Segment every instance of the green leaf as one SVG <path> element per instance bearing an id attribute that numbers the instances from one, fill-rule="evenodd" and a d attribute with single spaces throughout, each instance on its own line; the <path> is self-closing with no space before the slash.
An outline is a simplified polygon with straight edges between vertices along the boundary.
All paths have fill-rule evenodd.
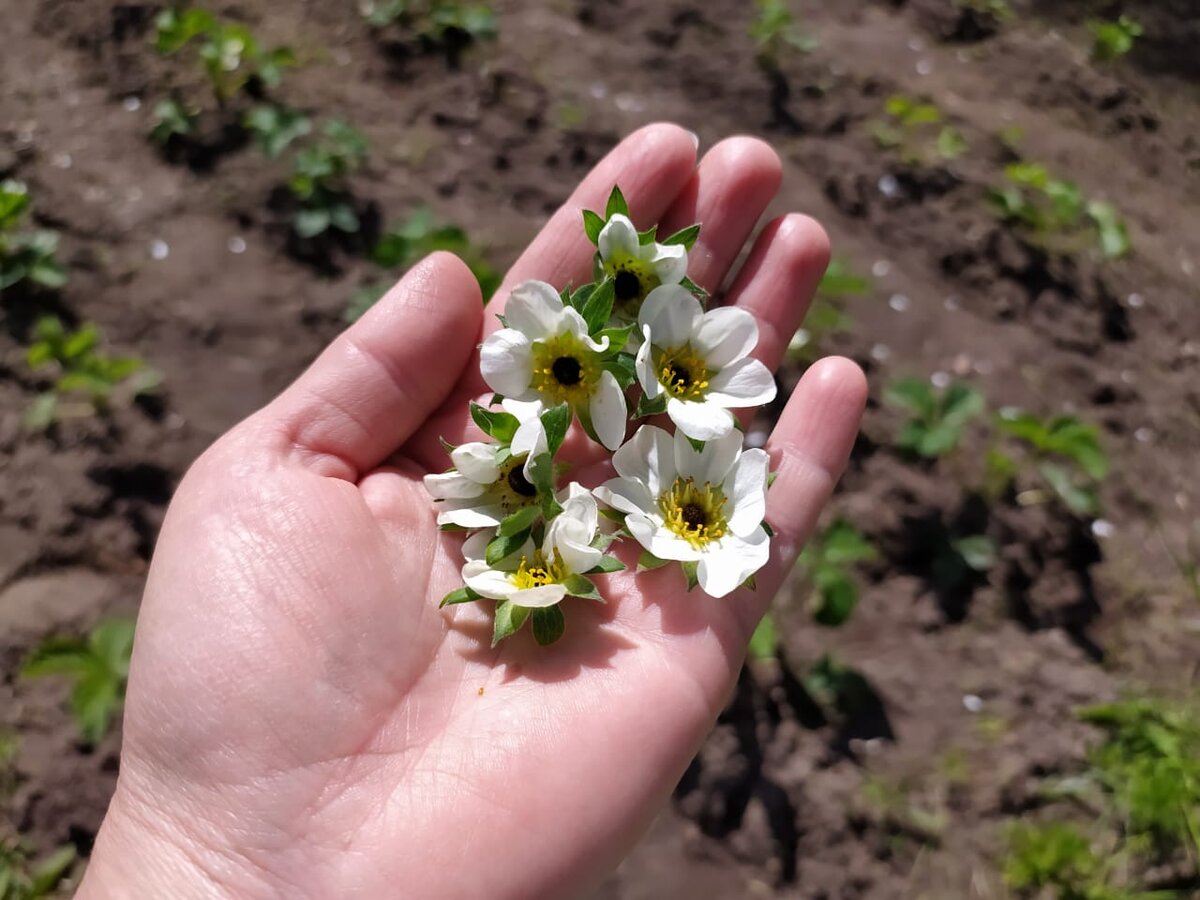
<path id="1" fill-rule="evenodd" d="M 836 566 L 844 566 L 862 562 L 869 562 L 878 558 L 878 552 L 854 525 L 842 518 L 832 522 L 820 538 L 822 560 L 829 564 Z"/>
<path id="2" fill-rule="evenodd" d="M 56 416 L 58 404 L 58 397 L 55 392 L 49 391 L 38 395 L 30 404 L 23 416 L 23 424 L 26 429 L 35 432 L 43 431 L 52 424 Z"/>
<path id="3" fill-rule="evenodd" d="M 582 575 L 571 574 L 562 583 L 569 595 L 600 602 L 605 602 L 592 581 Z"/>
<path id="4" fill-rule="evenodd" d="M 1096 494 L 1090 489 L 1076 484 L 1067 469 L 1054 463 L 1044 462 L 1038 468 L 1039 472 L 1071 512 L 1079 516 L 1091 516 L 1099 513 L 1099 503 Z"/>
<path id="5" fill-rule="evenodd" d="M 657 226 L 652 226 L 651 228 L 638 232 L 639 245 L 645 246 L 655 243 L 657 231 Z"/>
<path id="6" fill-rule="evenodd" d="M 95 662 L 86 643 L 76 638 L 61 638 L 53 637 L 45 640 L 36 648 L 22 668 L 22 676 L 32 678 L 57 675 L 75 675 L 82 676 L 94 670 Z"/>
<path id="7" fill-rule="evenodd" d="M 827 627 L 836 627 L 845 623 L 850 617 L 857 604 L 858 596 L 857 588 L 850 576 L 841 570 L 830 568 L 819 571 L 816 580 L 819 602 L 813 613 L 814 622 Z"/>
<path id="8" fill-rule="evenodd" d="M 77 724 L 86 742 L 92 745 L 98 744 L 108 729 L 109 723 L 120 702 L 118 691 L 119 684 L 115 676 L 110 673 L 98 670 L 77 681 L 71 697 L 71 709 Z"/>
<path id="9" fill-rule="evenodd" d="M 88 642 L 91 651 L 95 657 L 105 663 L 111 671 L 123 676 L 127 674 L 134 639 L 135 625 L 133 619 L 110 619 L 99 624 L 89 635 Z"/>
<path id="10" fill-rule="evenodd" d="M 706 442 L 687 437 L 688 442 L 692 448 L 694 450 L 698 453 L 702 453 Z"/>
<path id="11" fill-rule="evenodd" d="M 485 555 L 487 564 L 494 567 L 511 555 L 519 551 L 530 537 L 530 530 L 527 528 L 521 531 L 505 535 L 499 535 L 488 544 Z"/>
<path id="12" fill-rule="evenodd" d="M 570 407 L 564 403 L 541 414 L 540 419 L 546 434 L 549 454 L 552 457 L 557 454 L 564 441 L 572 419 L 572 412 Z"/>
<path id="13" fill-rule="evenodd" d="M 702 226 L 698 223 L 682 229 L 671 235 L 662 242 L 665 245 L 683 245 L 686 250 L 690 251 L 698 238 Z"/>
<path id="14" fill-rule="evenodd" d="M 637 562 L 636 573 L 655 570 L 668 564 L 668 561 L 659 558 L 655 556 L 648 550 L 643 549 Z"/>
<path id="15" fill-rule="evenodd" d="M 585 232 L 589 240 L 594 244 L 598 244 L 598 239 L 606 220 L 593 211 L 584 209 L 583 216 Z"/>
<path id="16" fill-rule="evenodd" d="M 498 535 L 506 537 L 530 531 L 533 524 L 541 514 L 540 506 L 525 506 L 503 519 L 498 528 Z"/>
<path id="17" fill-rule="evenodd" d="M 681 568 L 686 578 L 687 589 L 688 593 L 699 585 L 698 576 L 698 561 L 685 561 L 680 563 Z"/>
<path id="18" fill-rule="evenodd" d="M 772 615 L 768 613 L 763 616 L 751 637 L 748 648 L 748 655 L 753 659 L 761 660 L 772 659 L 776 657 L 779 640 L 777 627 Z"/>
<path id="19" fill-rule="evenodd" d="M 991 569 L 996 563 L 998 559 L 998 553 L 995 543 L 985 535 L 976 535 L 962 538 L 952 542 L 952 546 L 955 551 L 970 568 L 978 572 L 985 572 Z"/>
<path id="20" fill-rule="evenodd" d="M 323 209 L 312 209 L 310 210 L 301 210 L 294 215 L 292 221 L 295 232 L 301 237 L 307 239 L 318 236 L 328 230 L 331 225 L 331 215 L 329 210 Z"/>
<path id="21" fill-rule="evenodd" d="M 885 387 L 883 399 L 886 404 L 899 407 L 919 416 L 933 416 L 936 406 L 936 397 L 930 384 L 922 378 L 907 377 L 894 380 Z"/>
<path id="22" fill-rule="evenodd" d="M 614 184 L 606 205 L 605 219 L 611 219 L 614 215 L 619 214 L 629 217 L 629 209 L 626 201 L 619 187 Z"/>
<path id="23" fill-rule="evenodd" d="M 606 574 L 625 570 L 626 566 L 615 556 L 607 555 L 602 557 L 599 563 L 584 574 L 589 575 Z"/>
<path id="24" fill-rule="evenodd" d="M 611 279 L 606 279 L 589 292 L 579 311 L 588 326 L 588 334 L 594 335 L 601 331 L 607 324 L 611 316 L 615 298 L 615 282 Z"/>
<path id="25" fill-rule="evenodd" d="M 481 596 L 468 587 L 463 586 L 452 591 L 445 596 L 439 604 L 439 608 L 479 600 Z"/>
<path id="26" fill-rule="evenodd" d="M 495 647 L 503 640 L 513 635 L 523 626 L 531 611 L 529 608 L 517 606 L 506 599 L 496 604 L 493 637 L 491 647 Z"/>
<path id="27" fill-rule="evenodd" d="M 668 396 L 664 391 L 657 398 L 651 399 L 647 398 L 644 394 L 640 395 L 634 415 L 635 419 L 660 415 L 666 412 L 668 401 Z"/>
<path id="28" fill-rule="evenodd" d="M 561 638 L 565 630 L 565 617 L 558 605 L 534 609 L 532 613 L 532 628 L 535 639 L 540 646 L 547 646 L 552 644 Z"/>
<path id="29" fill-rule="evenodd" d="M 699 299 L 702 304 L 707 300 L 709 293 L 702 287 L 686 276 L 681 280 L 680 285 Z"/>
<path id="30" fill-rule="evenodd" d="M 504 411 L 493 411 L 472 402 L 469 407 L 471 416 L 476 425 L 486 434 L 498 442 L 504 444 L 510 443 L 520 424 L 516 417 Z"/>
<path id="31" fill-rule="evenodd" d="M 636 367 L 636 359 L 633 354 L 622 352 L 604 360 L 603 367 L 614 375 L 616 380 L 623 390 L 631 386 L 637 378 Z"/>
<path id="32" fill-rule="evenodd" d="M 77 854 L 74 846 L 65 846 L 56 850 L 36 865 L 31 874 L 32 878 L 27 897 L 31 900 L 49 895 L 66 875 L 75 861 Z M 9 895 L 0 890 L 0 897 L 8 897 Z"/>
<path id="33" fill-rule="evenodd" d="M 635 323 L 625 326 L 602 329 L 595 337 L 599 340 L 607 338 L 609 342 L 608 348 L 605 352 L 609 354 L 617 354 L 625 347 L 636 328 Z"/>

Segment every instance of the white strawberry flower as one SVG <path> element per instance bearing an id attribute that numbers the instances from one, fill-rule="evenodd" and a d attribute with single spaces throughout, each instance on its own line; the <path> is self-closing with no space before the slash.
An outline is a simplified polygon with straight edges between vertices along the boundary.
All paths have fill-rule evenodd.
<path id="1" fill-rule="evenodd" d="M 564 305 L 558 292 L 548 283 L 529 280 L 514 287 L 505 307 L 506 327 L 487 337 L 481 348 L 480 372 L 490 388 L 504 397 L 526 402 L 539 401 L 548 408 L 567 403 L 582 422 L 589 423 L 603 446 L 614 450 L 625 436 L 627 410 L 623 391 L 613 374 L 604 367 L 602 358 L 609 345 L 607 336 L 596 341 L 589 336 L 587 323 L 576 309 Z"/>
<path id="2" fill-rule="evenodd" d="M 608 219 L 597 239 L 600 267 L 606 277 L 613 279 L 615 294 L 615 312 L 631 319 L 636 316 L 642 303 L 653 290 L 661 285 L 677 285 L 685 278 L 687 270 L 687 251 L 683 245 L 668 245 L 655 242 L 641 244 L 636 228 L 627 216 L 617 213 Z"/>
<path id="3" fill-rule="evenodd" d="M 769 534 L 764 527 L 769 461 L 766 453 L 759 449 L 742 450 L 741 433 L 734 431 L 695 450 L 681 430 L 672 436 L 662 429 L 647 425 L 640 428 L 630 441 L 617 450 L 612 459 L 618 475 L 595 490 L 596 498 L 626 515 L 625 526 L 648 552 L 659 559 L 695 563 L 699 586 L 712 597 L 723 597 L 733 591 L 767 562 L 769 555 Z"/>
<path id="4" fill-rule="evenodd" d="M 468 588 L 483 597 L 509 602 L 516 606 L 531 609 L 554 606 L 574 589 L 573 581 L 599 564 L 603 555 L 602 551 L 591 546 L 596 537 L 599 519 L 596 500 L 585 488 L 573 483 L 561 513 L 549 523 L 540 548 L 529 540 L 519 549 L 494 565 L 489 565 L 485 557 L 491 535 L 486 532 L 477 533 L 464 543 L 463 554 L 467 561 L 462 570 L 462 577 Z"/>
<path id="5" fill-rule="evenodd" d="M 541 403 L 520 403 L 506 398 L 502 404 L 504 410 L 517 418 L 520 423 L 509 444 L 482 442 L 468 442 L 453 448 L 450 455 L 454 468 L 451 472 L 425 475 L 424 486 L 433 499 L 440 502 L 437 519 L 438 525 L 451 525 L 463 528 L 494 528 L 509 515 L 526 506 L 540 503 L 530 470 L 533 460 L 548 451 L 547 435 L 539 417 Z"/>
<path id="6" fill-rule="evenodd" d="M 679 430 L 696 441 L 711 441 L 728 435 L 736 425 L 731 409 L 758 406 L 772 401 L 777 393 L 774 378 L 763 363 L 748 356 L 758 342 L 758 329 L 753 315 L 739 308 L 723 307 L 705 312 L 697 299 L 681 286 L 669 285 L 652 290 L 638 314 L 638 327 L 644 338 L 636 357 L 636 373 L 648 401 L 666 399 L 666 412 Z"/>

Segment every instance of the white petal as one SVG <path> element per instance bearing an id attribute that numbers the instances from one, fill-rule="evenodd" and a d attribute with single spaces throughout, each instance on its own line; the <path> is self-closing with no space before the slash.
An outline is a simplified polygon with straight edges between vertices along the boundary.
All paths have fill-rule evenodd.
<path id="1" fill-rule="evenodd" d="M 639 514 L 631 514 L 626 519 L 626 525 L 630 533 L 642 546 L 659 559 L 683 561 L 694 561 L 702 558 L 701 552 L 671 532 L 662 527 L 661 522 Z"/>
<path id="2" fill-rule="evenodd" d="M 612 373 L 604 370 L 599 377 L 597 386 L 590 399 L 590 413 L 593 425 L 601 443 L 608 449 L 613 450 L 619 446 L 624 438 L 627 424 L 627 408 L 624 394 Z"/>
<path id="3" fill-rule="evenodd" d="M 518 591 L 508 574 L 489 567 L 486 561 L 480 559 L 467 562 L 462 569 L 462 577 L 467 587 L 484 597 L 495 599 L 507 599 Z"/>
<path id="4" fill-rule="evenodd" d="M 673 484 L 676 478 L 676 470 L 673 439 L 670 434 L 657 426 L 642 425 L 632 438 L 613 454 L 613 465 L 618 474 L 624 478 L 642 482 L 651 494 L 656 497 Z"/>
<path id="5" fill-rule="evenodd" d="M 505 328 L 494 333 L 485 340 L 480 351 L 480 370 L 485 381 L 492 390 L 503 395 L 521 397 L 528 390 L 532 375 L 532 347 L 529 340 L 517 329 Z"/>
<path id="6" fill-rule="evenodd" d="M 676 465 L 680 475 L 693 477 L 698 483 L 722 484 L 738 456 L 742 445 L 742 433 L 734 429 L 726 436 L 706 443 L 702 452 L 694 451 L 682 431 L 677 431 L 674 438 L 674 452 Z"/>
<path id="7" fill-rule="evenodd" d="M 692 336 L 692 346 L 704 356 L 710 369 L 720 369 L 748 355 L 756 346 L 758 339 L 758 327 L 753 315 L 746 310 L 733 307 L 721 307 L 705 313 L 701 322 Z"/>
<path id="8" fill-rule="evenodd" d="M 684 401 L 671 396 L 667 404 L 667 414 L 681 432 L 694 439 L 707 442 L 726 436 L 734 427 L 734 420 L 732 414 L 722 406 L 706 402 Z"/>
<path id="9" fill-rule="evenodd" d="M 582 521 L 565 515 L 559 515 L 551 524 L 547 530 L 543 554 L 548 556 L 551 551 L 562 562 L 571 573 L 583 574 L 598 564 L 603 555 L 601 551 L 589 545 L 595 534 L 595 528 L 588 529 Z"/>
<path id="10" fill-rule="evenodd" d="M 520 331 L 531 341 L 541 340 L 558 333 L 562 328 L 564 308 L 560 295 L 550 284 L 532 279 L 514 286 L 505 304 L 504 316 L 509 327 Z"/>
<path id="11" fill-rule="evenodd" d="M 651 248 L 654 252 L 651 258 L 655 273 L 661 284 L 666 285 L 672 285 L 680 283 L 686 275 L 688 262 L 686 249 L 681 245 L 665 245 L 656 243 Z"/>
<path id="12" fill-rule="evenodd" d="M 757 406 L 771 402 L 776 397 L 776 386 L 772 374 L 761 361 L 751 358 L 746 358 L 734 362 L 712 378 L 705 398 L 726 407 L 740 407 Z"/>
<path id="13" fill-rule="evenodd" d="M 560 333 L 569 333 L 594 352 L 601 353 L 607 350 L 609 345 L 609 337 L 603 337 L 598 341 L 591 338 L 588 334 L 588 326 L 586 321 L 578 311 L 572 308 L 564 310 L 562 321 L 559 328 Z"/>
<path id="14" fill-rule="evenodd" d="M 465 561 L 481 560 L 485 558 L 486 548 L 495 535 L 490 531 L 479 531 L 470 535 L 464 542 L 462 552 Z"/>
<path id="15" fill-rule="evenodd" d="M 510 397 L 505 397 L 500 406 L 507 412 L 516 417 L 520 423 L 524 424 L 530 420 L 538 417 L 544 409 L 544 404 L 540 399 L 528 401 L 521 401 L 515 400 Z"/>
<path id="16" fill-rule="evenodd" d="M 724 481 L 723 489 L 728 501 L 727 511 L 730 531 L 736 535 L 744 536 L 753 532 L 764 520 L 766 511 L 769 458 L 765 451 L 754 448 L 743 452 Z"/>
<path id="17" fill-rule="evenodd" d="M 550 584 L 513 592 L 509 599 L 515 605 L 527 608 L 544 608 L 556 605 L 566 596 L 566 589 L 560 584 Z"/>
<path id="18" fill-rule="evenodd" d="M 745 538 L 730 536 L 725 538 L 712 550 L 704 555 L 699 564 L 697 574 L 700 586 L 706 593 L 715 598 L 723 597 L 735 590 L 751 575 L 758 571 L 768 561 L 770 549 L 768 535 L 760 528 Z"/>
<path id="19" fill-rule="evenodd" d="M 636 258 L 639 252 L 639 240 L 637 230 L 628 217 L 617 214 L 610 218 L 598 236 L 598 248 L 602 259 L 606 261 L 610 260 L 617 256 L 632 256 Z"/>
<path id="20" fill-rule="evenodd" d="M 423 483 L 428 493 L 436 500 L 448 500 L 471 499 L 481 496 L 486 491 L 486 484 L 471 479 L 458 472 L 431 474 L 424 476 Z"/>
<path id="21" fill-rule="evenodd" d="M 535 417 L 523 422 L 518 427 L 510 443 L 510 450 L 514 456 L 527 455 L 526 465 L 539 455 L 548 451 L 548 441 L 543 424 L 539 418 Z"/>
<path id="22" fill-rule="evenodd" d="M 651 331 L 649 326 L 644 326 L 644 341 L 638 349 L 635 358 L 635 369 L 641 386 L 648 399 L 655 399 L 664 392 L 653 366 L 651 353 L 652 349 Z"/>
<path id="23" fill-rule="evenodd" d="M 694 329 L 702 319 L 703 311 L 699 301 L 686 290 L 678 285 L 671 284 L 657 287 L 648 294 L 639 311 L 638 320 L 639 330 L 649 326 L 653 342 L 659 348 L 674 348 L 682 346 L 688 342 Z"/>
<path id="24" fill-rule="evenodd" d="M 596 500 L 588 490 L 573 482 L 567 501 L 563 505 L 563 511 L 554 521 L 574 521 L 580 524 L 586 533 L 583 543 L 590 543 L 594 536 L 598 522 L 598 509 Z"/>
<path id="25" fill-rule="evenodd" d="M 450 452 L 451 459 L 456 468 L 469 479 L 480 484 L 490 484 L 496 481 L 499 476 L 499 469 L 495 461 L 497 446 L 481 442 L 470 442 L 458 446 Z"/>
<path id="26" fill-rule="evenodd" d="M 466 500 L 454 500 L 447 503 L 438 514 L 436 522 L 440 525 L 454 525 L 464 528 L 472 529 L 481 528 L 493 528 L 499 525 L 505 515 L 502 508 L 498 506 L 483 506 L 469 505 L 474 501 Z"/>
<path id="27" fill-rule="evenodd" d="M 652 495 L 643 482 L 628 478 L 613 478 L 595 489 L 595 497 L 607 505 L 624 513 L 644 512 L 653 510 L 656 505 L 656 497 Z"/>

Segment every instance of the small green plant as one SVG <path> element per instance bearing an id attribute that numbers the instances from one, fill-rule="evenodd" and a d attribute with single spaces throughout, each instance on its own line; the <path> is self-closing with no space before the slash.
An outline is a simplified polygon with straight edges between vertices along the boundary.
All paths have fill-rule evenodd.
<path id="1" fill-rule="evenodd" d="M 40 900 L 51 895 L 69 872 L 76 859 L 76 852 L 73 846 L 63 846 L 35 864 L 21 839 L 9 836 L 0 836 L 0 900 Z"/>
<path id="2" fill-rule="evenodd" d="M 26 352 L 27 364 L 35 371 L 50 369 L 57 373 L 52 389 L 37 397 L 25 415 L 25 424 L 32 430 L 44 429 L 57 419 L 98 414 L 107 411 L 118 391 L 130 398 L 152 390 L 160 381 L 160 376 L 137 358 L 110 356 L 99 349 L 101 334 L 94 324 L 86 324 L 69 333 L 57 317 L 45 317 L 37 322 L 34 329 L 34 342 Z"/>
<path id="3" fill-rule="evenodd" d="M 790 6 L 789 0 L 755 0 L 756 15 L 750 26 L 750 34 L 756 45 L 759 61 L 777 68 L 782 54 L 789 49 L 804 53 L 812 52 L 818 45 L 817 39 L 800 27 Z"/>
<path id="4" fill-rule="evenodd" d="M 1057 244 L 1067 244 L 1077 234 L 1093 232 L 1104 257 L 1113 260 L 1127 255 L 1132 248 L 1127 226 L 1114 206 L 1100 201 L 1088 201 L 1079 186 L 1072 182 L 1054 177 L 1043 165 L 1018 161 L 1005 167 L 1006 185 L 989 193 L 989 202 L 1004 221 L 1021 225 L 1043 238 Z"/>
<path id="5" fill-rule="evenodd" d="M 804 326 L 796 332 L 788 346 L 788 354 L 795 362 L 809 365 L 821 355 L 821 343 L 826 337 L 849 328 L 850 320 L 841 307 L 845 299 L 869 294 L 872 288 L 871 279 L 855 271 L 847 261 L 835 257 L 830 263 L 819 284 L 814 301 L 804 319 Z"/>
<path id="6" fill-rule="evenodd" d="M 767 660 L 776 658 L 779 651 L 779 639 L 778 628 L 773 616 L 768 613 L 763 616 L 751 637 L 748 647 L 748 658 L 758 660 Z"/>
<path id="7" fill-rule="evenodd" d="M 859 530 L 846 520 L 837 519 L 821 532 L 813 537 L 800 555 L 799 564 L 805 569 L 815 590 L 813 616 L 816 623 L 829 627 L 839 627 L 849 619 L 858 602 L 858 587 L 853 571 L 854 565 L 875 560 L 879 554 Z"/>
<path id="8" fill-rule="evenodd" d="M 491 4 L 487 2 L 463 2 L 459 0 L 367 0 L 361 7 L 364 16 L 372 27 L 383 29 L 394 24 L 409 31 L 422 40 L 436 47 L 456 47 L 469 42 L 479 42 L 495 38 L 498 32 L 497 20 Z"/>
<path id="9" fill-rule="evenodd" d="M 372 261 L 382 268 L 402 273 L 424 257 L 436 251 L 448 251 L 455 254 L 466 263 L 479 282 L 485 304 L 501 283 L 501 275 L 487 260 L 479 248 L 473 244 L 462 229 L 453 225 L 437 225 L 431 209 L 423 207 L 415 211 L 403 225 L 386 233 L 371 252 Z M 344 314 L 345 321 L 354 322 L 379 300 L 394 281 L 387 280 L 369 284 L 356 291 Z"/>
<path id="10" fill-rule="evenodd" d="M 199 113 L 177 97 L 173 96 L 156 102 L 153 113 L 154 123 L 150 133 L 151 140 L 161 146 L 165 146 L 173 140 L 181 138 L 190 138 L 195 132 Z"/>
<path id="11" fill-rule="evenodd" d="M 83 738 L 89 744 L 96 745 L 107 732 L 113 716 L 120 709 L 123 702 L 134 633 L 134 621 L 127 619 L 111 619 L 98 624 L 86 638 L 49 638 L 36 648 L 23 667 L 23 677 L 68 676 L 73 682 L 70 704 L 72 714 Z"/>
<path id="12" fill-rule="evenodd" d="M 242 25 L 221 20 L 206 10 L 198 8 L 185 9 L 167 8 L 156 17 L 155 44 L 159 52 L 165 55 L 174 54 L 195 41 L 199 43 L 198 56 L 217 103 L 222 107 L 244 90 L 258 91 L 264 88 L 275 88 L 280 83 L 283 69 L 295 64 L 295 53 L 287 46 L 265 50 L 250 30 Z"/>
<path id="13" fill-rule="evenodd" d="M 32 202 L 27 187 L 23 182 L 11 179 L 0 181 L 0 292 L 26 281 L 39 288 L 56 290 L 67 283 L 67 271 L 57 259 L 58 233 L 47 230 L 26 230 L 21 227 Z"/>
<path id="14" fill-rule="evenodd" d="M 1109 61 L 1122 57 L 1131 51 L 1137 39 L 1143 35 L 1144 30 L 1140 23 L 1127 15 L 1122 15 L 1116 20 L 1091 19 L 1086 24 L 1093 37 L 1092 58 L 1097 61 Z"/>
<path id="15" fill-rule="evenodd" d="M 296 141 L 309 135 L 312 130 L 312 122 L 310 118 L 297 110 L 275 104 L 265 103 L 256 106 L 249 111 L 244 118 L 244 125 L 268 159 L 277 159 Z"/>
<path id="16" fill-rule="evenodd" d="M 997 23 L 1002 24 L 1010 21 L 1016 16 L 1007 0 L 955 0 L 955 4 L 959 7 L 990 15 Z"/>
<path id="17" fill-rule="evenodd" d="M 340 120 L 330 120 L 324 124 L 320 140 L 297 152 L 293 162 L 293 173 L 287 185 L 301 208 L 294 215 L 292 224 L 295 231 L 301 238 L 313 238 L 333 229 L 346 233 L 356 233 L 361 226 L 347 184 L 348 177 L 362 166 L 367 156 L 368 148 L 365 136 L 354 127 Z"/>
<path id="18" fill-rule="evenodd" d="M 885 103 L 886 120 L 871 123 L 871 132 L 877 144 L 885 149 L 898 151 L 903 161 L 910 164 L 927 164 L 936 160 L 951 161 L 967 153 L 970 148 L 965 136 L 955 127 L 946 123 L 944 114 L 935 104 L 903 95 L 893 95 Z"/>
<path id="19" fill-rule="evenodd" d="M 968 425 L 985 410 L 985 399 L 981 392 L 961 382 L 955 382 L 942 389 L 934 388 L 925 378 L 897 378 L 885 388 L 884 402 L 905 412 L 910 416 L 897 437 L 897 447 L 926 458 L 935 458 L 946 455 L 957 448 Z"/>
<path id="20" fill-rule="evenodd" d="M 1076 515 L 1096 515 L 1099 511 L 1097 488 L 1108 474 L 1108 460 L 1099 440 L 1098 428 L 1070 415 L 1046 419 L 1012 408 L 1001 409 L 995 421 L 999 434 L 1013 439 L 1014 451 L 1009 451 L 1009 445 L 993 447 L 987 454 L 988 480 L 993 493 L 1005 491 L 1022 470 L 1022 462 L 1028 462 L 1057 499 Z M 1044 492 L 1034 490 L 1018 497 L 1023 502 L 1041 502 Z"/>

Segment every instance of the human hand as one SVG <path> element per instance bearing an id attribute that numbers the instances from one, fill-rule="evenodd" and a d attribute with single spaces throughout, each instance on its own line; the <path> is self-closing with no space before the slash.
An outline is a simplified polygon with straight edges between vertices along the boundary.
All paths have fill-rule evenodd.
<path id="1" fill-rule="evenodd" d="M 630 136 L 597 166 L 520 257 L 486 311 L 471 273 L 454 257 L 438 253 L 416 267 L 274 402 L 230 431 L 197 461 L 178 490 L 162 530 L 140 614 L 128 690 L 120 778 L 79 897 L 562 897 L 585 889 L 621 858 L 661 806 L 716 719 L 737 677 L 748 638 L 811 531 L 849 454 L 867 392 L 861 372 L 849 360 L 827 359 L 808 369 L 766 445 L 779 476 L 769 494 L 767 519 L 775 530 L 771 562 L 757 577 L 758 588 L 716 600 L 686 589 L 677 569 L 607 575 L 605 606 L 568 598 L 566 636 L 550 648 L 537 647 L 527 631 L 491 650 L 491 622 L 481 603 L 438 610 L 439 599 L 461 583 L 461 537 L 439 531 L 421 477 L 448 464 L 439 440 L 478 440 L 465 403 L 487 392 L 479 376 L 477 346 L 511 286 L 530 277 L 560 285 L 587 281 L 592 250 L 579 225 L 581 208 L 598 208 L 619 181 L 638 226 L 704 224 L 690 259 L 690 278 L 715 292 L 780 184 L 780 163 L 766 144 L 738 137 L 716 145 L 696 167 L 693 137 L 678 127 L 655 124 Z M 755 356 L 776 368 L 828 261 L 828 243 L 818 224 L 791 214 L 771 222 L 759 236 L 725 299 L 754 313 L 761 331 Z M 571 477 L 593 487 L 612 473 L 607 464 L 581 455 Z M 638 548 L 619 550 L 631 564 Z"/>

